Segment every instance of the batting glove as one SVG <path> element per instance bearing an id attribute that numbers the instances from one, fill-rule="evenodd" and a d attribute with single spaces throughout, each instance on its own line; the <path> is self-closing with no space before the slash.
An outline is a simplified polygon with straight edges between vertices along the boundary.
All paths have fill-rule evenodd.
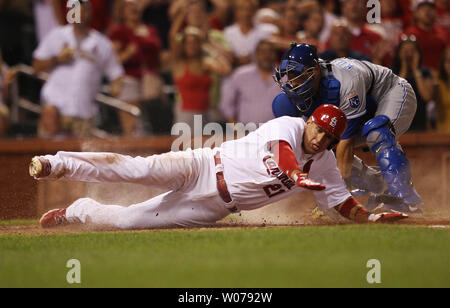
<path id="1" fill-rule="evenodd" d="M 298 172 L 293 176 L 295 181 L 298 186 L 311 190 L 320 191 L 325 189 L 326 187 L 320 183 L 314 181 L 308 178 L 308 173 L 304 173 Z"/>

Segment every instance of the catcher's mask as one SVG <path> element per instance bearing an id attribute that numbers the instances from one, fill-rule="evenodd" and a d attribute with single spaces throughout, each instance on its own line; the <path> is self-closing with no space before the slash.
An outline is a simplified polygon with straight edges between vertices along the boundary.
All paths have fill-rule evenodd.
<path id="1" fill-rule="evenodd" d="M 296 105 L 301 112 L 305 112 L 312 106 L 314 91 L 313 89 L 315 77 L 316 79 L 314 68 L 318 62 L 317 49 L 312 45 L 291 43 L 290 47 L 283 55 L 280 66 L 275 69 L 274 80 L 280 87 Z"/>

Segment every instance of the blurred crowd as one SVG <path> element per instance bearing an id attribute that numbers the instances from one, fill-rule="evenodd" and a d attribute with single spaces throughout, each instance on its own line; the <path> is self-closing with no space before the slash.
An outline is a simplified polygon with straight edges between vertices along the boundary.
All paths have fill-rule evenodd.
<path id="1" fill-rule="evenodd" d="M 272 118 L 271 102 L 280 90 L 272 78 L 273 71 L 291 42 L 314 44 L 323 60 L 330 61 L 339 57 L 352 57 L 388 67 L 411 83 L 417 96 L 418 108 L 410 131 L 434 130 L 450 133 L 450 51 L 449 46 L 450 0 L 380 0 L 381 23 L 368 23 L 368 16 L 374 13 L 365 0 L 108 0 L 80 1 L 79 12 L 70 5 L 78 1 L 56 0 L 0 0 L 0 136 L 11 137 L 25 133 L 45 138 L 73 136 L 88 137 L 99 129 L 111 134 L 130 136 L 170 133 L 172 123 L 183 122 L 194 127 L 194 115 L 200 115 L 203 122 L 219 122 L 262 123 Z M 35 117 L 20 111 L 12 121 L 11 110 L 14 98 L 10 91 L 16 79 L 16 93 L 29 97 L 42 107 Z M 139 116 L 98 103 L 96 97 L 101 91 L 142 111 Z M 37 85 L 23 78 L 16 68 L 19 63 L 31 65 L 35 73 L 48 73 L 46 83 Z"/>

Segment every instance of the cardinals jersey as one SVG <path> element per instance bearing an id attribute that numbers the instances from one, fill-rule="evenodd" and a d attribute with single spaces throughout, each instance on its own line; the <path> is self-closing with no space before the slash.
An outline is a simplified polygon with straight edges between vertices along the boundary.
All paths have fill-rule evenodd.
<path id="1" fill-rule="evenodd" d="M 309 178 L 326 186 L 326 190 L 313 192 L 320 210 L 329 209 L 343 202 L 351 196 L 347 189 L 338 169 L 334 153 L 328 150 L 314 155 L 304 153 L 302 146 L 305 121 L 299 118 L 285 116 L 270 121 L 262 125 L 259 129 L 240 139 L 226 142 L 222 144 L 220 151 L 224 168 L 224 176 L 233 199 L 240 210 L 252 210 L 306 190 L 296 185 L 294 181 L 281 171 L 274 159 L 269 147 L 270 141 L 282 140 L 287 141 L 292 148 L 301 169 L 310 161 L 312 162 L 309 172 Z"/>

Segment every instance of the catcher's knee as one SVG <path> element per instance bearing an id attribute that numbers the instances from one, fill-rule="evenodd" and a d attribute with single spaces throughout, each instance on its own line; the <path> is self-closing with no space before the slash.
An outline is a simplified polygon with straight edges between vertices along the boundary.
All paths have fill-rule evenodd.
<path id="1" fill-rule="evenodd" d="M 367 144 L 373 153 L 375 154 L 383 149 L 389 148 L 396 145 L 395 134 L 395 130 L 390 120 L 387 116 L 383 115 L 379 115 L 365 123 L 362 130 L 362 136 L 366 138 Z"/>

